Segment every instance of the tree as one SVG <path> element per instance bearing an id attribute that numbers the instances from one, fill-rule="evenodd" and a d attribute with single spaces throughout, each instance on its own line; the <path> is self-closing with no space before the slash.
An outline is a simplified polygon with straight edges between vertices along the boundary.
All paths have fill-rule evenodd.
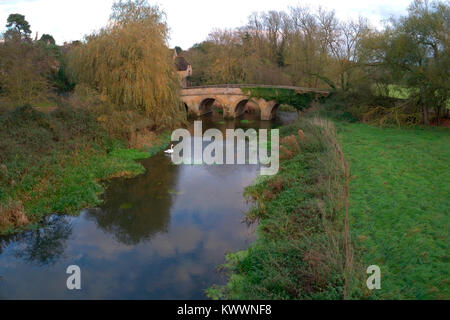
<path id="1" fill-rule="evenodd" d="M 272 11 L 260 13 L 253 13 L 249 18 L 246 26 L 232 30 L 217 30 L 210 35 L 207 41 L 190 49 L 186 54 L 193 67 L 193 78 L 196 84 L 225 82 L 234 83 L 246 83 L 292 85 L 311 87 L 320 87 L 329 86 L 335 89 L 340 86 L 344 90 L 348 90 L 352 84 L 359 81 L 360 75 L 358 68 L 356 53 L 360 45 L 361 38 L 366 32 L 367 26 L 363 19 L 357 22 L 344 23 L 339 21 L 334 12 L 321 9 L 314 11 L 307 7 L 292 7 L 289 12 Z"/>
<path id="2" fill-rule="evenodd" d="M 54 36 L 52 36 L 48 34 L 43 34 L 40 39 L 39 41 L 44 43 L 46 44 L 55 45 L 56 43 L 53 37 Z"/>
<path id="3" fill-rule="evenodd" d="M 383 72 L 383 80 L 386 85 L 396 84 L 406 87 L 410 93 L 408 100 L 413 105 L 421 109 L 424 125 L 429 123 L 429 111 L 433 110 L 438 121 L 446 108 L 450 95 L 450 41 L 448 36 L 450 32 L 450 5 L 439 1 L 415 0 L 409 7 L 407 16 L 392 20 L 390 25 L 383 33 L 379 33 L 368 39 L 365 45 L 366 54 L 369 63 Z"/>
<path id="4" fill-rule="evenodd" d="M 104 97 L 108 98 L 113 109 L 137 112 L 152 120 L 159 127 L 173 127 L 178 125 L 185 119 L 185 110 L 183 110 L 179 96 L 180 83 L 173 61 L 173 56 L 167 46 L 168 28 L 162 11 L 156 6 L 151 6 L 143 0 L 119 1 L 114 4 L 111 19 L 112 23 L 98 32 L 87 37 L 85 43 L 74 47 L 69 56 L 68 67 L 77 81 L 96 90 Z"/>
<path id="5" fill-rule="evenodd" d="M 177 46 L 176 45 L 175 50 L 178 56 L 180 54 L 184 51 L 183 50 L 181 47 Z"/>
<path id="6" fill-rule="evenodd" d="M 354 85 L 360 81 L 356 74 L 360 71 L 361 66 L 358 54 L 362 39 L 371 32 L 367 19 L 361 17 L 356 21 L 341 22 L 336 27 L 337 36 L 330 39 L 328 39 L 329 46 L 332 57 L 336 60 L 337 74 L 339 78 L 340 88 L 344 91 L 350 90 Z"/>
<path id="7" fill-rule="evenodd" d="M 31 33 L 31 31 L 29 23 L 25 20 L 25 16 L 20 14 L 10 14 L 7 20 L 7 22 L 6 27 L 11 30 L 13 30 L 20 34 L 21 36 L 28 37 Z"/>
<path id="8" fill-rule="evenodd" d="M 394 23 L 394 34 L 393 43 L 398 49 L 403 43 L 405 48 L 412 51 L 398 50 L 399 56 L 393 57 L 393 61 L 402 71 L 402 82 L 413 89 L 411 97 L 418 106 L 422 107 L 424 124 L 428 123 L 428 110 L 433 108 L 438 122 L 450 96 L 450 37 L 450 8 L 449 3 L 423 0 L 415 0 L 409 8 L 409 15 Z"/>
<path id="9" fill-rule="evenodd" d="M 46 98 L 50 88 L 49 78 L 54 69 L 57 64 L 54 55 L 41 46 L 37 46 L 27 41 L 6 41 L 0 48 L 0 85 L 2 89 L 2 95 L 6 97 L 12 105 L 17 106 L 34 103 Z"/>

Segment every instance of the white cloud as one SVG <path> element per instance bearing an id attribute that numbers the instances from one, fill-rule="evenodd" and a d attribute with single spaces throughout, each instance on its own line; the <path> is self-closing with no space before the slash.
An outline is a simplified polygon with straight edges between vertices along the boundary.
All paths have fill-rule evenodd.
<path id="1" fill-rule="evenodd" d="M 157 0 L 157 2 L 150 0 L 149 2 L 153 4 L 157 3 L 167 13 L 169 25 L 171 29 L 171 46 L 179 45 L 184 48 L 188 48 L 194 44 L 205 39 L 211 30 L 215 28 L 231 28 L 240 26 L 245 24 L 249 15 L 255 11 L 278 10 L 287 10 L 289 6 L 305 5 L 322 6 L 329 9 L 335 9 L 340 18 L 356 18 L 360 15 L 367 17 L 375 25 L 381 26 L 380 20 L 385 19 L 392 15 L 404 14 L 411 0 L 315 0 L 306 0 L 302 1 L 292 0 L 202 0 Z M 98 29 L 106 24 L 110 13 L 110 9 L 114 0 L 0 0 L 0 26 L 5 23 L 9 13 L 20 13 L 25 15 L 32 28 L 33 32 L 46 33 L 52 34 L 58 43 L 66 41 L 81 39 L 84 35 Z"/>

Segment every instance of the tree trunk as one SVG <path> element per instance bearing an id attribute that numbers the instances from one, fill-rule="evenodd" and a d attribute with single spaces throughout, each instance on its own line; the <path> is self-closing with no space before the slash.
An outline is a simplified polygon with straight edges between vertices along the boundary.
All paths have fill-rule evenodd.
<path id="1" fill-rule="evenodd" d="M 441 116 L 440 114 L 441 108 L 435 108 L 436 119 L 437 125 L 440 125 Z"/>
<path id="2" fill-rule="evenodd" d="M 423 125 L 429 125 L 428 114 L 428 108 L 424 106 L 423 108 L 422 106 L 423 121 Z"/>

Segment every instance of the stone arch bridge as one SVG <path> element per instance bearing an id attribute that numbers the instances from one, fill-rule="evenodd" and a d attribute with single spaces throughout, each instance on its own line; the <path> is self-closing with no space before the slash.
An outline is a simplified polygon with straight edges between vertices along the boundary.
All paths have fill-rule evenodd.
<path id="1" fill-rule="evenodd" d="M 214 103 L 220 105 L 223 109 L 224 118 L 235 118 L 241 116 L 247 109 L 250 105 L 254 109 L 259 109 L 261 116 L 261 120 L 270 120 L 274 118 L 278 109 L 279 105 L 276 100 L 268 101 L 261 98 L 253 98 L 243 92 L 240 88 L 252 88 L 256 87 L 261 88 L 273 88 L 290 89 L 300 93 L 314 92 L 317 98 L 329 95 L 329 92 L 320 90 L 297 87 L 283 86 L 255 85 L 215 85 L 211 86 L 191 87 L 181 89 L 181 97 L 183 102 L 188 113 L 192 115 L 201 116 L 212 112 Z"/>

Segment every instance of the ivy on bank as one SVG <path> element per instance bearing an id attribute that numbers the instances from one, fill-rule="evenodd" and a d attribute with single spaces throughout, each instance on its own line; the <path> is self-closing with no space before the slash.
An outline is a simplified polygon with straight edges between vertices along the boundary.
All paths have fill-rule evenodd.
<path id="1" fill-rule="evenodd" d="M 251 98 L 261 98 L 267 101 L 275 100 L 278 104 L 283 105 L 290 105 L 294 107 L 298 110 L 301 110 L 309 108 L 311 103 L 314 99 L 315 93 L 311 92 L 305 93 L 299 93 L 292 89 L 282 88 L 275 88 L 253 87 L 246 87 L 241 89 L 244 94 L 250 95 Z"/>

